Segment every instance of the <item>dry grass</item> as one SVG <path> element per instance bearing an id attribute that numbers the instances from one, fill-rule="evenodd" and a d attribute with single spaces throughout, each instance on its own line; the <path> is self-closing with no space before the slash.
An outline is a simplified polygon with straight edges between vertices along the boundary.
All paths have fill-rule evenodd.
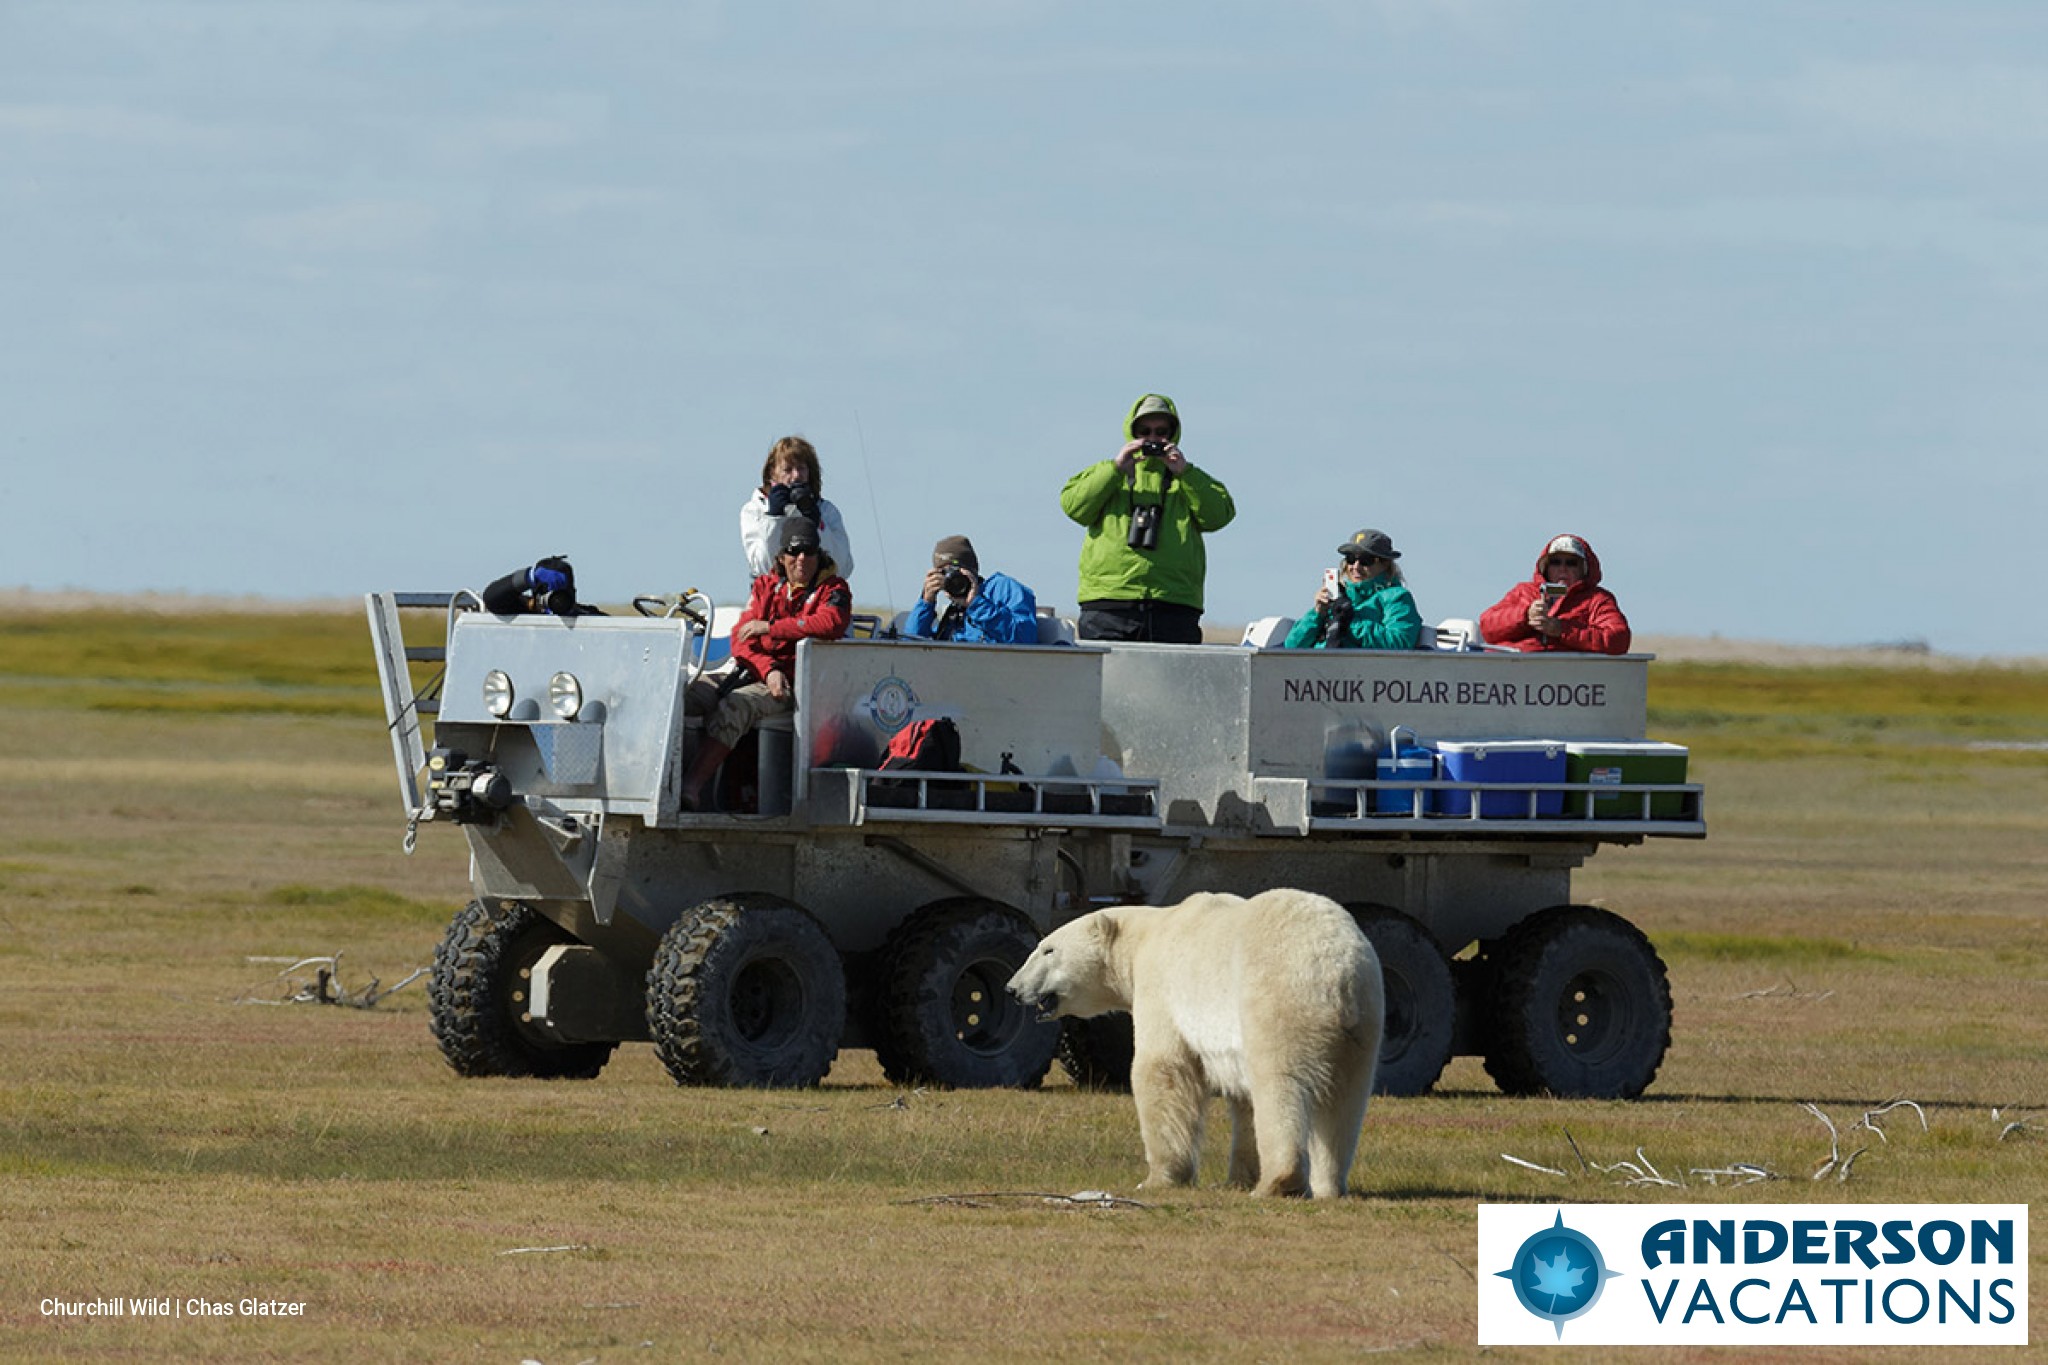
<path id="1" fill-rule="evenodd" d="M 1959 662 L 1939 671 L 1865 664 L 1778 669 L 1737 662 L 1659 664 L 1652 671 L 1650 695 L 1652 732 L 1717 756 L 1804 759 L 1836 754 L 1876 756 L 1929 750 L 1944 751 L 1986 742 L 2033 747 L 2004 756 L 2014 767 L 2038 767 L 2041 748 L 2048 748 L 2048 668 Z"/>
<path id="2" fill-rule="evenodd" d="M 869 1054 L 849 1053 L 822 1089 L 798 1094 L 677 1090 L 641 1045 L 590 1084 L 458 1081 L 433 1051 L 417 984 L 368 1011 L 275 1003 L 289 991 L 267 959 L 339 952 L 350 980 L 394 982 L 423 962 L 466 890 L 460 844 L 438 831 L 407 861 L 382 728 L 352 717 L 100 711 L 71 702 L 0 712 L 0 797 L 14 817 L 0 874 L 0 1165 L 0 1358 L 637 1360 L 650 1359 L 1322 1359 L 1467 1353 L 1474 1334 L 1473 1204 L 1486 1199 L 2030 1201 L 2048 1173 L 2048 765 L 1901 747 L 1792 764 L 1733 755 L 1703 762 L 1714 838 L 1606 852 L 1580 875 L 1579 894 L 1635 918 L 1670 961 L 1678 1013 L 1674 1048 L 1650 1097 L 1632 1105 L 1504 1098 L 1472 1059 L 1457 1060 L 1435 1096 L 1374 1104 L 1349 1200 L 1334 1206 L 1262 1203 L 1209 1187 L 1105 1211 L 1017 1196 L 931 1202 L 933 1195 L 1131 1193 L 1141 1171 L 1129 1100 L 1072 1091 L 904 1094 L 884 1085 Z M 42 1316 L 38 1301 L 117 1295 L 304 1300 L 305 1319 L 67 1320 Z M 1842 1183 L 1808 1180 L 1830 1149 L 1809 1100 L 1842 1125 L 1896 1096 L 1925 1105 L 1928 1129 L 1896 1110 Z M 1581 1164 L 1635 1160 L 1637 1149 L 1687 1188 L 1629 1187 Z M 1736 1188 L 1690 1171 L 1759 1164 L 1784 1178 Z M 2048 1238 L 2035 1238 L 2031 1311 L 2041 1320 Z M 1501 1160 L 1503 1152 L 1567 1172 L 1549 1176 Z"/>

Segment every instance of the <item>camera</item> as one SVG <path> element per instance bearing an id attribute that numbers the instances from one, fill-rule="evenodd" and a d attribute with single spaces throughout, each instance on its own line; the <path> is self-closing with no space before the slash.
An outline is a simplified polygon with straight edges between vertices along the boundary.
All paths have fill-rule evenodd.
<path id="1" fill-rule="evenodd" d="M 532 571 L 528 573 L 529 588 L 535 609 L 552 615 L 572 615 L 577 613 L 577 601 L 573 567 L 564 556 L 549 556 L 536 561 L 535 569 L 552 570 L 561 577 L 561 581 L 552 587 L 534 581 Z"/>
<path id="2" fill-rule="evenodd" d="M 1149 439 L 1142 442 L 1140 451 L 1142 458 L 1163 460 L 1167 458 L 1170 442 L 1162 439 Z"/>
<path id="3" fill-rule="evenodd" d="M 1353 613 L 1351 601 L 1341 591 L 1333 596 L 1325 610 L 1324 648 L 1341 647 L 1350 643 L 1349 627 Z"/>
<path id="4" fill-rule="evenodd" d="M 1162 508 L 1159 503 L 1140 504 L 1132 508 L 1126 543 L 1128 548 L 1141 551 L 1154 551 L 1158 546 Z"/>
<path id="5" fill-rule="evenodd" d="M 973 586 L 972 576 L 962 568 L 954 566 L 946 569 L 942 583 L 942 588 L 946 595 L 957 600 L 965 598 Z"/>

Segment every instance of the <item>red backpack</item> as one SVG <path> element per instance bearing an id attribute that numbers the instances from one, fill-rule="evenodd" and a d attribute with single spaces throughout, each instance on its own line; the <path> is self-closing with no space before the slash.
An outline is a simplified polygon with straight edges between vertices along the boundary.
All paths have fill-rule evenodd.
<path id="1" fill-rule="evenodd" d="M 939 717 L 908 724 L 894 736 L 879 767 L 885 771 L 961 772 L 961 739 L 956 725 L 950 718 Z"/>

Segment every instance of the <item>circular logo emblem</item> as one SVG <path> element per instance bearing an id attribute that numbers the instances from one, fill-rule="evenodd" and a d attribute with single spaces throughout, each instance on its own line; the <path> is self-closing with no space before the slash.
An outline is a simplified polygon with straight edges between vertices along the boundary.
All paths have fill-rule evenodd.
<path id="1" fill-rule="evenodd" d="M 1497 1277 L 1509 1279 L 1522 1306 L 1530 1313 L 1553 1322 L 1561 1339 L 1564 1323 L 1589 1311 L 1598 1299 L 1606 1279 L 1617 1277 L 1619 1273 L 1607 1270 L 1597 1245 L 1588 1236 L 1563 1224 L 1561 1211 L 1553 1226 L 1529 1236 L 1516 1251 L 1511 1268 L 1496 1273 Z"/>
<path id="2" fill-rule="evenodd" d="M 886 733 L 892 735 L 905 726 L 911 718 L 919 701 L 909 683 L 892 675 L 879 681 L 873 689 L 868 700 L 868 709 L 875 722 Z"/>

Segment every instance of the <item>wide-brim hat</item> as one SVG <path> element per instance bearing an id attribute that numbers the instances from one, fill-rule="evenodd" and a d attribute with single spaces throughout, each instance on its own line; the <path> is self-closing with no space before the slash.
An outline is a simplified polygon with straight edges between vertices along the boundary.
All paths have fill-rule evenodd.
<path id="1" fill-rule="evenodd" d="M 1340 554 L 1362 554 L 1395 561 L 1400 558 L 1400 552 L 1394 548 L 1392 541 L 1384 532 L 1373 528 L 1363 528 L 1356 532 L 1344 543 L 1337 547 Z"/>

